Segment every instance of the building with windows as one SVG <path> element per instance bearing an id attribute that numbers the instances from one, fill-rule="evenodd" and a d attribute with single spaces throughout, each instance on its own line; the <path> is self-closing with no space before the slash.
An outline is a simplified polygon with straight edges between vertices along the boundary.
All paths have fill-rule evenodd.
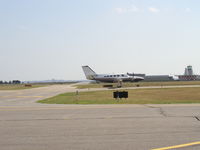
<path id="1" fill-rule="evenodd" d="M 178 75 L 179 80 L 184 81 L 189 81 L 200 80 L 200 75 L 196 75 L 194 74 L 192 66 L 191 67 L 190 65 L 186 67 L 184 73 L 184 75 Z"/>
<path id="2" fill-rule="evenodd" d="M 173 76 L 167 75 L 147 75 L 146 77 L 145 75 L 144 81 L 173 81 L 174 80 Z"/>
<path id="3" fill-rule="evenodd" d="M 142 77 L 145 79 L 142 81 L 149 81 L 147 82 L 156 81 L 173 81 L 174 79 L 174 77 L 169 75 L 149 75 L 137 73 L 126 73 L 131 76 L 137 76 Z"/>

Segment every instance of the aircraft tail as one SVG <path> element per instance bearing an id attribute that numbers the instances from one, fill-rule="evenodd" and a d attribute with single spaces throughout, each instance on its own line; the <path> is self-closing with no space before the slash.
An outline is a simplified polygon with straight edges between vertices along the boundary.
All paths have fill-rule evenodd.
<path id="1" fill-rule="evenodd" d="M 95 75 L 97 74 L 88 66 L 82 66 L 83 72 L 84 70 L 85 75 L 88 80 L 93 80 Z"/>

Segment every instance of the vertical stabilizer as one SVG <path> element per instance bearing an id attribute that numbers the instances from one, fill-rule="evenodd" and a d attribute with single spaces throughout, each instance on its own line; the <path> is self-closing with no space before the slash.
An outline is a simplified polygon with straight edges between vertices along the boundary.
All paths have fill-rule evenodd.
<path id="1" fill-rule="evenodd" d="M 95 75 L 97 74 L 88 66 L 82 66 L 83 72 L 84 70 L 85 75 L 88 80 L 93 80 Z"/>

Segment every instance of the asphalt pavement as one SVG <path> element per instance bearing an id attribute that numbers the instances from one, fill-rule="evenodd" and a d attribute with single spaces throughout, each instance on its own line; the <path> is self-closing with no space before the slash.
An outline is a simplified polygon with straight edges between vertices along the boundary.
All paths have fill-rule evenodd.
<path id="1" fill-rule="evenodd" d="M 200 104 L 169 104 L 162 105 L 158 104 L 150 105 L 129 105 L 125 104 L 121 105 L 69 105 L 43 104 L 35 103 L 35 101 L 66 92 L 74 92 L 78 89 L 76 89 L 70 85 L 56 85 L 52 86 L 36 88 L 27 90 L 4 91 L 0 91 L 0 150 L 64 150 L 62 149 L 72 150 L 146 150 L 162 148 L 185 150 L 189 149 L 196 150 L 200 150 L 200 144 L 191 144 L 194 142 L 200 142 Z M 175 147 L 180 144 L 179 148 Z M 186 146 L 183 144 L 189 144 Z"/>

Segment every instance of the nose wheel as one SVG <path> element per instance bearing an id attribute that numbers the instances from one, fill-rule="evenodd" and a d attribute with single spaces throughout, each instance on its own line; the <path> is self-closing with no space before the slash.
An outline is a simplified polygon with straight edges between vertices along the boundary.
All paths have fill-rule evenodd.
<path id="1" fill-rule="evenodd" d="M 122 80 L 118 80 L 117 87 L 117 88 L 121 88 L 122 86 Z"/>

